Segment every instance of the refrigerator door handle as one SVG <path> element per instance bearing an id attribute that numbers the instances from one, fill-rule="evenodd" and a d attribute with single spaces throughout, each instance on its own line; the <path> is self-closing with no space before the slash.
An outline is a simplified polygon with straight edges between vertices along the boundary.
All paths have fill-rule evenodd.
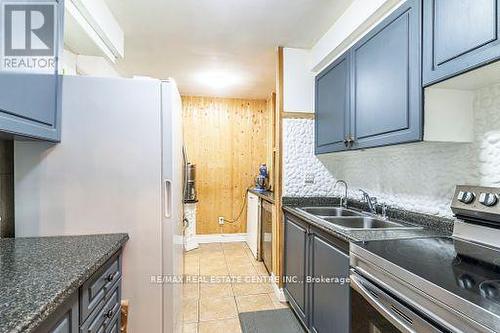
<path id="1" fill-rule="evenodd" d="M 171 193 L 172 189 L 172 184 L 171 180 L 166 179 L 168 180 L 165 180 L 164 189 L 164 214 L 165 218 L 169 218 L 171 217 L 172 199 Z"/>

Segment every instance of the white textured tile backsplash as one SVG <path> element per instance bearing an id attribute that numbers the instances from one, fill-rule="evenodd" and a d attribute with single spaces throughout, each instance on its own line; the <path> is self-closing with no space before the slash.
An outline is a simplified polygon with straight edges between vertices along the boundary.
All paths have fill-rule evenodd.
<path id="1" fill-rule="evenodd" d="M 455 184 L 472 184 L 490 186 L 500 186 L 500 83 L 475 91 L 474 110 L 475 117 L 474 128 L 475 142 L 468 144 L 427 142 L 369 149 L 364 151 L 356 151 L 322 155 L 317 158 L 314 154 L 314 121 L 305 119 L 284 119 L 284 196 L 322 196 L 334 194 L 333 185 L 336 179 L 345 179 L 349 184 L 351 197 L 360 197 L 355 189 L 362 188 L 378 197 L 380 201 L 398 207 L 414 211 L 451 217 L 449 206 Z M 314 183 L 309 182 L 313 174 Z"/>

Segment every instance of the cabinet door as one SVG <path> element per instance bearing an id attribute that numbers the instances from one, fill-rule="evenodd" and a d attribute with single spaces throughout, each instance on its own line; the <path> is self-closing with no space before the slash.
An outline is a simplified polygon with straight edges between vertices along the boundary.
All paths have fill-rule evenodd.
<path id="1" fill-rule="evenodd" d="M 405 3 L 356 44 L 352 50 L 352 74 L 353 106 L 351 114 L 351 131 L 354 135 L 355 141 L 352 148 L 364 148 L 422 140 L 422 90 L 421 86 L 420 9 L 419 1 L 410 0 Z"/>
<path id="2" fill-rule="evenodd" d="M 347 149 L 346 143 L 349 133 L 349 96 L 350 62 L 348 52 L 329 66 L 316 77 L 315 86 L 315 120 L 316 130 L 315 134 L 316 150 L 316 154 L 340 151 Z"/>
<path id="3" fill-rule="evenodd" d="M 53 51 L 56 56 L 54 66 L 49 72 L 37 73 L 23 69 L 10 70 L 0 69 L 0 131 L 12 137 L 20 136 L 57 142 L 60 138 L 60 122 L 62 83 L 62 77 L 58 75 L 57 60 L 62 48 L 64 7 L 62 0 L 51 0 L 47 1 L 35 0 L 20 2 L 20 4 L 34 6 L 41 4 L 45 5 L 53 4 L 57 7 L 54 23 L 55 30 L 53 44 Z M 47 63 L 47 60 L 35 61 L 36 55 L 23 55 L 18 58 L 7 58 L 1 60 L 7 63 Z M 52 20 L 47 19 L 47 24 L 52 24 Z M 8 5 L 18 5 L 14 2 Z M 18 52 L 27 52 L 25 49 Z"/>
<path id="4" fill-rule="evenodd" d="M 310 299 L 311 304 L 310 309 L 310 331 L 318 333 L 344 333 L 350 331 L 350 287 L 348 282 L 349 272 L 349 256 L 326 239 L 317 234 L 311 234 L 311 275 L 313 279 L 310 285 L 311 294 Z"/>
<path id="5" fill-rule="evenodd" d="M 423 32 L 423 47 L 424 51 L 423 66 L 424 85 L 428 85 L 461 73 L 500 58 L 500 12 L 498 0 L 423 0 L 424 25 Z"/>
<path id="6" fill-rule="evenodd" d="M 78 314 L 79 309 L 78 306 L 78 293 L 75 293 L 62 305 L 46 320 L 35 331 L 35 333 L 78 333 L 79 329 Z"/>
<path id="7" fill-rule="evenodd" d="M 306 316 L 306 287 L 305 283 L 307 262 L 306 263 L 307 239 L 307 227 L 297 219 L 291 216 L 285 216 L 285 227 L 284 262 L 285 282 L 284 289 L 285 295 L 298 316 L 306 326 L 307 325 Z"/>

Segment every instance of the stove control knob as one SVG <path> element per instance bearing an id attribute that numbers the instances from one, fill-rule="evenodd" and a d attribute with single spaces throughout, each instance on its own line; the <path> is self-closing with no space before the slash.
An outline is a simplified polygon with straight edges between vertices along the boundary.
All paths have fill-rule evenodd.
<path id="1" fill-rule="evenodd" d="M 467 204 L 469 204 L 473 202 L 475 198 L 475 194 L 472 192 L 460 191 L 457 196 L 457 199 L 461 202 Z"/>
<path id="2" fill-rule="evenodd" d="M 498 198 L 496 194 L 492 193 L 481 193 L 479 197 L 479 201 L 482 205 L 490 207 L 495 205 L 498 201 Z"/>

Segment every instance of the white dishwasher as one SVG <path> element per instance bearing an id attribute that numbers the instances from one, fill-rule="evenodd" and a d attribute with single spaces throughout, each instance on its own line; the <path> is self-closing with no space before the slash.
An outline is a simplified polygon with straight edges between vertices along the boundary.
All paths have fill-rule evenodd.
<path id="1" fill-rule="evenodd" d="M 256 260 L 260 260 L 260 226 L 261 204 L 261 199 L 256 195 L 254 193 L 248 192 L 247 203 L 247 239 L 246 241 L 248 245 Z"/>

